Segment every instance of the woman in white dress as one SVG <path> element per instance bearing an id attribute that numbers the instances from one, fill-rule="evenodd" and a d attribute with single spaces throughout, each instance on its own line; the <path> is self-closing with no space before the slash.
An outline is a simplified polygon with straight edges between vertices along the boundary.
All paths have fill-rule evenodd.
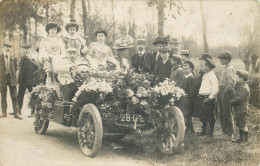
<path id="1" fill-rule="evenodd" d="M 118 67 L 120 66 L 118 61 L 113 57 L 113 54 L 111 48 L 105 44 L 105 40 L 107 36 L 107 32 L 102 28 L 98 28 L 98 29 L 95 33 L 96 39 L 97 37 L 97 42 L 92 42 L 90 43 L 86 57 L 87 60 L 89 61 L 93 68 L 104 70 L 107 68 L 109 62 L 110 63 L 111 63 Z"/>
<path id="2" fill-rule="evenodd" d="M 63 75 L 64 75 L 62 71 L 67 70 L 66 64 L 70 63 L 69 62 L 69 61 L 65 59 L 66 55 L 65 44 L 61 38 L 57 37 L 57 35 L 61 30 L 61 28 L 55 23 L 50 23 L 46 25 L 45 29 L 48 34 L 48 36 L 47 37 L 42 39 L 40 43 L 39 50 L 39 54 L 44 60 L 44 67 L 45 71 L 47 74 L 46 85 L 52 85 L 54 80 L 53 79 L 53 73 L 57 73 L 59 78 Z M 71 80 L 72 79 L 68 77 L 67 79 Z"/>

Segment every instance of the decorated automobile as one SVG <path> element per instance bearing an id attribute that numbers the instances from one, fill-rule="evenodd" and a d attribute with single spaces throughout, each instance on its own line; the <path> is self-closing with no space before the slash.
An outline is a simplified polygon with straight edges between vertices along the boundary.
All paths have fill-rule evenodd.
<path id="1" fill-rule="evenodd" d="M 34 88 L 31 97 L 30 103 L 31 107 L 35 109 L 35 119 L 34 126 L 36 133 L 43 134 L 46 132 L 50 121 L 52 121 L 69 127 L 73 126 L 78 128 L 78 138 L 80 147 L 83 153 L 90 157 L 96 156 L 101 148 L 103 136 L 111 136 L 121 138 L 127 135 L 140 134 L 152 134 L 157 138 L 158 146 L 161 152 L 166 153 L 173 153 L 181 148 L 184 139 L 185 127 L 184 119 L 181 110 L 173 105 L 181 96 L 185 95 L 184 91 L 176 86 L 174 82 L 167 80 L 153 87 L 150 85 L 153 79 L 150 74 L 138 74 L 130 69 L 126 70 L 112 70 L 111 66 L 105 70 L 100 70 L 92 69 L 86 64 L 77 63 L 71 70 L 71 76 L 75 82 L 62 85 L 58 83 L 53 86 L 48 86 L 41 84 Z"/>

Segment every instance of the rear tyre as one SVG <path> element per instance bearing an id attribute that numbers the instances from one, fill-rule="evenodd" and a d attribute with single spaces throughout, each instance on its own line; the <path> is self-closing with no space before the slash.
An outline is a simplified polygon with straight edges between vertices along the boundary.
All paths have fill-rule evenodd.
<path id="1" fill-rule="evenodd" d="M 158 133 L 157 137 L 157 141 L 159 149 L 162 153 L 169 154 L 171 154 L 180 150 L 184 140 L 185 130 L 185 124 L 183 115 L 181 111 L 178 107 L 169 107 L 167 108 L 166 109 L 166 116 L 167 118 L 165 119 L 164 128 L 159 132 Z"/>

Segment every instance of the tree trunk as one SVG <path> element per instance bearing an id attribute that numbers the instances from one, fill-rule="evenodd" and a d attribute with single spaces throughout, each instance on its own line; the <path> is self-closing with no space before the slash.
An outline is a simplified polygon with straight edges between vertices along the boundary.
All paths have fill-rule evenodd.
<path id="1" fill-rule="evenodd" d="M 158 36 L 164 36 L 164 0 L 159 0 L 158 3 Z"/>
<path id="2" fill-rule="evenodd" d="M 88 15 L 90 15 L 91 8 L 90 7 L 90 0 L 87 0 L 88 4 Z"/>
<path id="3" fill-rule="evenodd" d="M 71 0 L 70 9 L 70 19 L 74 19 L 75 17 L 75 10 L 76 4 L 76 0 Z"/>
<path id="4" fill-rule="evenodd" d="M 47 25 L 49 22 L 49 3 L 47 1 L 46 6 L 46 13 Z"/>
<path id="5" fill-rule="evenodd" d="M 207 42 L 206 27 L 206 22 L 204 17 L 202 4 L 201 0 L 199 1 L 200 3 L 200 8 L 202 20 L 203 35 L 204 48 L 204 52 L 207 53 L 209 52 L 208 43 Z"/>
<path id="6" fill-rule="evenodd" d="M 37 22 L 38 24 L 37 15 L 35 18 L 35 39 L 34 37 L 35 43 L 35 48 L 36 50 L 38 39 L 37 41 L 38 37 L 37 30 L 38 29 Z"/>
<path id="7" fill-rule="evenodd" d="M 86 25 L 87 16 L 86 5 L 85 0 L 81 0 L 82 4 L 83 18 L 83 22 L 84 36 L 85 38 L 87 35 L 87 30 L 86 32 L 87 28 L 87 23 Z"/>
<path id="8" fill-rule="evenodd" d="M 115 1 L 111 0 L 111 4 L 112 14 L 113 28 L 113 41 L 115 41 L 115 25 L 114 12 L 114 2 Z"/>

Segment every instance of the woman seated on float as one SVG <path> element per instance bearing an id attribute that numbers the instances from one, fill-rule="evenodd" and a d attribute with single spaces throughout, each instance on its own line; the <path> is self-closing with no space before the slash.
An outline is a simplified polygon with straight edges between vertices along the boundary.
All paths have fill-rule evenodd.
<path id="1" fill-rule="evenodd" d="M 97 37 L 97 42 L 91 42 L 89 46 L 88 51 L 86 55 L 86 60 L 88 60 L 92 68 L 102 70 L 106 70 L 109 65 L 108 65 L 109 63 L 119 69 L 120 68 L 120 64 L 119 63 L 113 56 L 113 54 L 111 48 L 105 44 L 105 40 L 107 36 L 107 32 L 103 29 L 102 28 L 98 28 L 98 29 L 95 33 L 96 39 Z"/>

